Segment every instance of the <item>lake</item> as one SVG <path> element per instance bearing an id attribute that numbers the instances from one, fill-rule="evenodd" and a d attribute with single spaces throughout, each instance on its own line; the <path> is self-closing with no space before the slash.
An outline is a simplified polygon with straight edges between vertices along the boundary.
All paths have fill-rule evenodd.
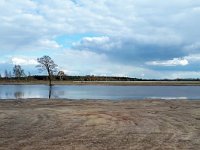
<path id="1" fill-rule="evenodd" d="M 38 98 L 49 98 L 49 95 L 51 98 L 60 99 L 64 98 L 69 99 L 97 99 L 120 100 L 124 100 L 145 99 L 200 99 L 200 86 L 103 86 L 95 85 L 97 86 L 91 85 L 56 85 L 52 86 L 51 91 L 48 85 L 0 85 L 0 99 L 15 99 Z"/>

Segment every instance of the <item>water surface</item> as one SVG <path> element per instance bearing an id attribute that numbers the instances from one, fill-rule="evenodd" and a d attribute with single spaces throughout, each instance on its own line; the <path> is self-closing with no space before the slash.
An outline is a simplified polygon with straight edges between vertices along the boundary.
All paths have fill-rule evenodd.
<path id="1" fill-rule="evenodd" d="M 45 85 L 0 85 L 0 99 L 19 99 L 24 98 L 22 99 L 31 98 L 49 98 L 49 93 L 51 96 L 51 98 L 62 99 L 60 98 L 73 99 L 103 99 L 114 100 L 145 99 L 150 99 L 148 98 L 157 99 L 200 99 L 200 86 L 102 86 L 96 85 L 98 86 L 90 85 L 56 85 L 51 87 L 51 93 L 49 86 Z"/>

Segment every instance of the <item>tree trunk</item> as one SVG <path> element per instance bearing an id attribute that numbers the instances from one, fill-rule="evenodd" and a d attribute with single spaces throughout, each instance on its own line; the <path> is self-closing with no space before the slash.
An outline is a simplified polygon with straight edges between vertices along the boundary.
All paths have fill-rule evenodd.
<path id="1" fill-rule="evenodd" d="M 49 86 L 52 86 L 51 76 L 50 75 L 48 76 L 49 82 Z"/>
<path id="2" fill-rule="evenodd" d="M 52 86 L 51 79 L 50 77 L 49 82 L 49 86 Z"/>
<path id="3" fill-rule="evenodd" d="M 47 69 L 48 73 L 49 85 L 50 86 L 52 86 L 51 75 L 49 68 Z"/>

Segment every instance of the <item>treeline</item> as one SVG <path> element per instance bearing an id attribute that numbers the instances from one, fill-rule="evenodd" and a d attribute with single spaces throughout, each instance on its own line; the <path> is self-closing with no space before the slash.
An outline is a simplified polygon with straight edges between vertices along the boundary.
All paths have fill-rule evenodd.
<path id="1" fill-rule="evenodd" d="M 73 76 L 63 75 L 62 77 L 58 75 L 54 75 L 52 78 L 53 81 L 200 81 L 200 79 L 199 78 L 181 79 L 142 79 L 136 78 L 124 77 L 106 76 L 96 76 L 92 75 L 80 76 Z M 3 81 L 17 81 L 15 80 L 24 81 L 48 81 L 48 76 L 40 75 L 35 75 L 31 76 L 30 73 L 28 76 L 18 77 L 11 76 L 5 77 L 1 77 L 0 80 Z"/>
<path id="2" fill-rule="evenodd" d="M 124 77 L 108 76 L 96 76 L 92 75 L 80 76 L 69 76 L 65 75 L 61 78 L 58 74 L 57 76 L 55 76 L 54 75 L 53 80 L 59 81 L 57 80 L 70 81 L 200 81 L 200 79 L 198 78 L 179 79 L 144 79 L 138 78 Z M 32 79 L 37 80 L 48 80 L 48 77 L 46 76 L 32 76 Z"/>
<path id="3" fill-rule="evenodd" d="M 134 81 L 138 79 L 135 78 L 123 77 L 119 77 L 103 76 L 95 76 L 91 75 L 93 76 L 88 75 L 84 76 L 69 76 L 65 75 L 65 77 L 64 75 L 61 79 L 60 76 L 54 76 L 53 79 L 54 80 L 72 81 Z M 34 79 L 39 80 L 44 80 L 48 78 L 45 76 L 34 76 Z"/>
<path id="4" fill-rule="evenodd" d="M 140 79 L 134 78 L 124 77 L 120 77 L 104 76 L 92 76 L 88 75 L 84 76 L 69 76 L 65 75 L 61 77 L 62 76 L 56 75 L 52 77 L 52 80 L 55 81 L 136 81 Z M 33 75 L 35 76 L 31 76 L 15 77 L 1 77 L 0 80 L 19 80 L 23 81 L 21 80 L 38 81 L 46 81 L 48 80 L 48 76 L 38 75 Z"/>

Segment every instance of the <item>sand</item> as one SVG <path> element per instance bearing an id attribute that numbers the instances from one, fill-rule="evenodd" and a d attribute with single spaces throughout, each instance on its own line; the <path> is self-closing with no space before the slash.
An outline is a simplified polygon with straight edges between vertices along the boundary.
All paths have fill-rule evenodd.
<path id="1" fill-rule="evenodd" d="M 63 100 L 8 100 L 4 101 L 0 101 L 0 150 L 138 150 L 142 149 L 151 150 L 200 150 L 200 101 L 172 100 L 165 101 L 157 100 L 111 101 L 77 100 L 79 101 Z"/>

